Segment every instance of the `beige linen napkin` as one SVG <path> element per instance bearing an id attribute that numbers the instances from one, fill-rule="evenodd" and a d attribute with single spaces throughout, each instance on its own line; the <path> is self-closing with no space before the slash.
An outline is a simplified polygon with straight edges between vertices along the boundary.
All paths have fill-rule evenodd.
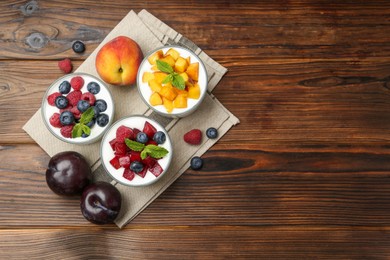
<path id="1" fill-rule="evenodd" d="M 211 126 L 218 128 L 220 139 L 233 125 L 240 123 L 238 119 L 232 114 L 211 94 L 207 94 L 205 100 L 197 111 L 186 118 L 178 119 L 165 118 L 156 114 L 145 105 L 139 96 L 136 87 L 121 87 L 109 86 L 115 102 L 115 111 L 114 120 L 127 116 L 141 114 L 148 116 L 156 120 L 165 126 L 172 140 L 174 152 L 178 156 L 174 156 L 168 172 L 157 182 L 147 187 L 128 187 L 115 182 L 106 174 L 100 162 L 99 155 L 100 142 L 89 145 L 74 145 L 62 142 L 51 135 L 43 123 L 40 108 L 22 128 L 51 156 L 59 152 L 71 150 L 79 152 L 84 155 L 93 167 L 93 173 L 94 181 L 100 180 L 113 183 L 120 191 L 123 199 L 121 212 L 115 222 L 119 227 L 123 227 L 143 210 L 188 168 L 190 159 L 195 155 L 200 156 L 210 148 L 218 139 L 213 140 L 205 138 L 200 146 L 192 146 L 185 144 L 182 137 L 188 131 L 195 127 L 204 130 Z M 113 29 L 96 49 L 80 66 L 77 71 L 91 74 L 98 77 L 95 67 L 95 58 L 98 51 L 105 43 L 119 35 L 125 35 L 135 40 L 140 46 L 144 54 L 160 46 L 171 44 L 183 45 L 196 52 L 206 65 L 209 78 L 208 88 L 209 92 L 215 87 L 227 70 L 213 60 L 193 43 L 156 18 L 144 9 L 138 15 L 132 11 Z"/>

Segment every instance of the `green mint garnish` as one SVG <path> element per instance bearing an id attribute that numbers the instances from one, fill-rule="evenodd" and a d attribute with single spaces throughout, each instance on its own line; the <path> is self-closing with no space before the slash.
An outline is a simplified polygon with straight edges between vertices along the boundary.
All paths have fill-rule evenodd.
<path id="1" fill-rule="evenodd" d="M 75 124 L 72 131 L 72 138 L 74 138 L 81 137 L 84 132 L 86 135 L 90 135 L 91 133 L 91 129 L 86 124 L 90 122 L 93 118 L 95 113 L 93 108 L 91 107 L 90 107 L 83 113 L 82 113 L 80 118 L 79 123 Z"/>
<path id="2" fill-rule="evenodd" d="M 145 147 L 145 145 L 141 143 L 131 140 L 127 138 L 125 140 L 126 145 L 132 150 L 135 151 L 142 151 Z"/>
<path id="3" fill-rule="evenodd" d="M 141 157 L 141 159 L 145 159 L 148 155 L 152 157 L 153 158 L 158 159 L 162 158 L 166 155 L 168 154 L 168 150 L 167 150 L 163 147 L 158 146 L 154 145 L 147 145 L 142 151 L 140 155 Z"/>
<path id="4" fill-rule="evenodd" d="M 184 90 L 185 88 L 185 82 L 182 76 L 175 72 L 173 68 L 166 62 L 159 60 L 156 61 L 157 67 L 158 69 L 163 72 L 168 73 L 168 74 L 164 79 L 162 82 L 164 84 L 171 82 L 173 84 L 172 85 L 181 90 Z"/>

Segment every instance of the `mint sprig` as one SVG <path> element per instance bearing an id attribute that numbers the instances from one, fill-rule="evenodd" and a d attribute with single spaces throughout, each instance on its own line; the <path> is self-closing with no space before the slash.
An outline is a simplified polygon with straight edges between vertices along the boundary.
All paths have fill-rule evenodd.
<path id="1" fill-rule="evenodd" d="M 176 72 L 174 70 L 167 62 L 159 60 L 156 61 L 157 67 L 158 69 L 163 72 L 168 73 L 168 75 L 163 79 L 162 83 L 165 84 L 170 82 L 173 84 L 172 85 L 181 90 L 184 90 L 185 88 L 185 82 L 182 76 Z"/>
<path id="2" fill-rule="evenodd" d="M 130 149 L 134 151 L 141 152 L 140 156 L 142 160 L 149 156 L 153 158 L 158 159 L 162 158 L 169 153 L 168 150 L 163 147 L 150 144 L 151 145 L 146 145 L 129 139 L 125 139 L 126 144 Z"/>
<path id="3" fill-rule="evenodd" d="M 87 124 L 93 119 L 95 112 L 93 108 L 91 107 L 90 107 L 83 113 L 82 113 L 80 118 L 79 123 L 75 124 L 72 131 L 72 138 L 74 138 L 81 137 L 83 133 L 84 133 L 89 136 L 91 133 L 91 129 L 85 124 Z"/>
<path id="4" fill-rule="evenodd" d="M 131 150 L 139 152 L 143 150 L 145 147 L 145 145 L 141 143 L 131 140 L 127 138 L 125 140 L 126 145 L 131 149 Z"/>

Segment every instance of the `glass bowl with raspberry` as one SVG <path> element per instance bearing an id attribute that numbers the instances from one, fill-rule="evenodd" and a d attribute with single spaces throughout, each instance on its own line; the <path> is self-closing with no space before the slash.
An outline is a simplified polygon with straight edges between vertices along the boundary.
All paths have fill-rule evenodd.
<path id="1" fill-rule="evenodd" d="M 171 140 L 166 130 L 156 121 L 141 115 L 136 115 L 123 118 L 115 122 L 105 134 L 102 139 L 100 153 L 102 163 L 107 173 L 116 181 L 127 186 L 144 186 L 152 184 L 161 179 L 168 169 L 172 159 L 172 145 Z"/>
<path id="2" fill-rule="evenodd" d="M 196 111 L 201 104 L 207 92 L 208 76 L 205 66 L 202 61 L 195 53 L 188 49 L 181 46 L 169 45 L 154 50 L 147 55 L 145 57 L 141 63 L 137 76 L 137 85 L 139 93 L 144 102 L 153 110 L 157 113 L 165 117 L 178 118 L 185 117 Z"/>
<path id="3" fill-rule="evenodd" d="M 46 92 L 43 98 L 41 109 L 43 121 L 50 132 L 59 139 L 65 142 L 75 144 L 89 144 L 100 140 L 105 132 L 112 123 L 114 114 L 114 102 L 110 91 L 104 82 L 90 74 L 82 73 L 72 73 L 64 76 L 53 82 Z"/>

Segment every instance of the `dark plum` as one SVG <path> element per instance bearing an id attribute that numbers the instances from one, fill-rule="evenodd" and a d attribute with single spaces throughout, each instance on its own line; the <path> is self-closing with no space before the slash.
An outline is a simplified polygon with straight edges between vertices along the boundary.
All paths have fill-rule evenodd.
<path id="1" fill-rule="evenodd" d="M 107 224 L 111 223 L 115 220 L 119 213 L 121 206 L 121 195 L 117 188 L 111 184 L 106 182 L 97 182 L 91 184 L 85 188 L 82 194 L 80 204 L 80 208 L 83 215 L 86 219 L 92 223 L 97 224 Z"/>

